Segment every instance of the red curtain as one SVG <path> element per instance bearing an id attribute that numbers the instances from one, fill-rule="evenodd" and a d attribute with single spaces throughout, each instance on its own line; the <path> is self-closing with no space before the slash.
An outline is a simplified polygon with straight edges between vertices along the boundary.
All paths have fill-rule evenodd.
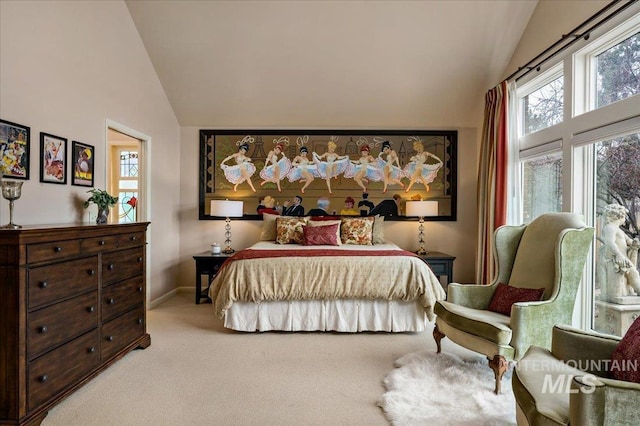
<path id="1" fill-rule="evenodd" d="M 508 97 L 507 82 L 505 81 L 489 91 L 485 97 L 485 111 L 478 172 L 478 185 L 477 189 L 478 201 L 478 237 L 476 275 L 476 283 L 490 284 L 496 273 L 493 255 L 494 246 L 493 235 L 495 230 L 506 223 L 507 156 L 508 142 L 507 116 L 508 104 Z"/>

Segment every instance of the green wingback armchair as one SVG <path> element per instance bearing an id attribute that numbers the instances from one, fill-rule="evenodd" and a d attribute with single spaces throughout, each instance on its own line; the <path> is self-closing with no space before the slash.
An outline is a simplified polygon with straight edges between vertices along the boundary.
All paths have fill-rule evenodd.
<path id="1" fill-rule="evenodd" d="M 610 379 L 607 369 L 611 364 L 612 353 L 620 341 L 620 337 L 582 331 L 571 327 L 558 325 L 553 328 L 552 345 L 551 351 L 535 346 L 531 347 L 516 365 L 512 381 L 517 407 L 517 419 L 519 425 L 573 425 L 577 426 L 640 425 L 640 384 Z"/>
<path id="2" fill-rule="evenodd" d="M 581 280 L 586 259 L 593 242 L 594 228 L 586 227 L 582 215 L 571 213 L 548 213 L 540 216 L 527 225 L 517 226 L 502 226 L 495 231 L 495 246 L 494 255 L 497 262 L 497 276 L 490 285 L 468 285 L 453 283 L 448 286 L 447 301 L 437 302 L 435 306 L 436 319 L 433 334 L 436 341 L 438 354 L 441 350 L 441 339 L 446 336 L 456 343 L 469 349 L 486 355 L 495 376 L 495 393 L 500 393 L 501 378 L 508 366 L 508 362 L 520 359 L 531 345 L 550 348 L 552 327 L 556 324 L 570 324 L 574 307 L 578 286 Z M 545 290 L 541 301 L 514 303 L 509 316 L 487 310 L 498 283 L 503 283 L 515 287 Z"/>

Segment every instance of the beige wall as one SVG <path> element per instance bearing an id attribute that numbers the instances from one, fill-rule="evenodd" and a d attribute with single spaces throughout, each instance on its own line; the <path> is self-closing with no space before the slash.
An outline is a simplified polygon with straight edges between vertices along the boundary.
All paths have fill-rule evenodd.
<path id="1" fill-rule="evenodd" d="M 68 138 L 68 150 L 73 139 L 94 145 L 96 150 L 95 186 L 105 188 L 105 122 L 109 119 L 150 136 L 151 171 L 150 176 L 151 197 L 150 256 L 150 295 L 153 300 L 174 288 L 176 281 L 176 262 L 179 257 L 178 176 L 180 164 L 178 160 L 180 137 L 179 126 L 124 3 L 116 1 L 61 2 L 53 1 L 34 2 L 2 1 L 0 5 L 0 118 L 31 126 L 30 180 L 24 184 L 22 198 L 15 203 L 15 222 L 22 224 L 67 223 L 89 219 L 77 200 L 87 199 L 86 188 L 39 183 L 39 135 L 41 131 Z M 0 223 L 8 223 L 8 202 L 0 201 Z"/>

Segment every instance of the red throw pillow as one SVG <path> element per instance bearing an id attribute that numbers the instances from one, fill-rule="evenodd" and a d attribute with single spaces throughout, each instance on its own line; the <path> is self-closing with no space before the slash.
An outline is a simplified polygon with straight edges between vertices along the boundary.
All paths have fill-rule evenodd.
<path id="1" fill-rule="evenodd" d="M 640 360 L 640 317 L 635 319 L 632 324 L 618 344 L 611 357 L 612 361 L 610 371 L 612 378 L 629 382 L 640 383 L 640 369 L 632 367 L 637 366 Z"/>
<path id="2" fill-rule="evenodd" d="M 510 316 L 511 307 L 514 303 L 519 302 L 538 301 L 542 299 L 545 288 L 536 289 L 522 288 L 515 287 L 501 283 L 499 282 L 489 305 L 488 310 Z"/>
<path id="3" fill-rule="evenodd" d="M 339 245 L 337 234 L 338 232 L 339 224 L 332 224 L 334 225 L 320 226 L 303 226 L 303 232 L 304 236 L 303 245 Z"/>

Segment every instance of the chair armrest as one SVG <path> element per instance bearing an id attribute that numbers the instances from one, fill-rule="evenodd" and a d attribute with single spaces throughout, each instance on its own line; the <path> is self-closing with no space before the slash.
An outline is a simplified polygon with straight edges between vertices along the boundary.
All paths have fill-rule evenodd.
<path id="1" fill-rule="evenodd" d="M 510 326 L 513 331 L 512 339 L 510 345 L 515 348 L 515 359 L 519 360 L 530 346 L 538 346 L 547 349 L 551 349 L 551 331 L 556 323 L 560 322 L 557 316 L 557 310 L 554 299 L 532 302 L 517 302 L 512 305 Z"/>
<path id="2" fill-rule="evenodd" d="M 495 291 L 496 283 L 488 285 L 462 284 L 458 283 L 449 283 L 447 290 L 447 301 L 470 308 L 483 310 L 487 309 Z"/>
<path id="3" fill-rule="evenodd" d="M 570 405 L 570 424 L 582 425 L 627 424 L 638 424 L 640 416 L 638 405 L 640 401 L 640 384 L 615 380 L 599 378 L 589 374 L 582 376 L 575 376 L 571 384 Z"/>
<path id="4" fill-rule="evenodd" d="M 607 363 L 621 338 L 616 336 L 593 332 L 580 330 L 576 328 L 565 325 L 557 325 L 553 327 L 551 352 L 556 358 L 566 362 L 570 361 L 575 363 L 581 369 L 591 373 L 606 377 L 608 367 Z"/>

